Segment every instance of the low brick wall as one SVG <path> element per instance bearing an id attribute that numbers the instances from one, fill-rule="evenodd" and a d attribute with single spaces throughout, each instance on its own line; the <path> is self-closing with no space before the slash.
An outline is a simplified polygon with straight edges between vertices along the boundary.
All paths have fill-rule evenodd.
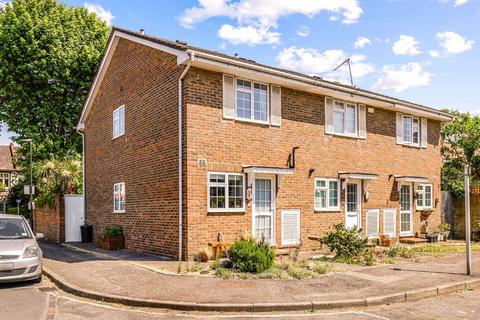
<path id="1" fill-rule="evenodd" d="M 454 238 L 461 239 L 465 239 L 465 200 L 462 196 L 462 198 L 453 198 L 454 218 Z M 477 225 L 480 221 L 480 186 L 472 186 L 470 194 L 471 228 Z"/>
<path id="2" fill-rule="evenodd" d="M 36 233 L 42 233 L 46 236 L 44 239 L 48 241 L 60 243 L 65 241 L 65 214 L 63 197 L 56 196 L 55 200 L 56 208 L 51 208 L 47 205 L 42 206 L 35 209 L 35 216 L 34 220 Z"/>

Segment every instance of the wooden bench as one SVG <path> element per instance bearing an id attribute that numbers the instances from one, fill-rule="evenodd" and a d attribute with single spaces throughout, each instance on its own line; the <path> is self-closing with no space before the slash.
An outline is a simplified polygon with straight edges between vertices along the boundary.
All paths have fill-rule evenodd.
<path id="1" fill-rule="evenodd" d="M 230 246 L 232 245 L 231 243 L 223 242 L 212 242 L 208 243 L 208 245 L 210 248 L 211 246 L 215 257 L 220 257 L 222 251 L 227 251 Z"/>

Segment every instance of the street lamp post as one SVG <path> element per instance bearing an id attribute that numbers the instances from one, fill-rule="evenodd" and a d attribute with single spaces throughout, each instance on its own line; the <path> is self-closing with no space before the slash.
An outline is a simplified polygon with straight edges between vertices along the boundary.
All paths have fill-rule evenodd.
<path id="1" fill-rule="evenodd" d="M 32 226 L 33 231 L 35 232 L 34 214 L 33 205 L 33 165 L 32 146 L 33 140 L 31 139 L 23 139 L 22 142 L 29 143 L 30 153 L 30 176 L 29 197 L 29 207 L 31 212 Z"/>
<path id="2" fill-rule="evenodd" d="M 464 167 L 465 185 L 465 228 L 466 250 L 466 259 L 467 275 L 471 275 L 471 234 L 470 227 L 471 229 L 470 222 L 470 179 L 471 169 L 469 165 L 465 163 Z"/>

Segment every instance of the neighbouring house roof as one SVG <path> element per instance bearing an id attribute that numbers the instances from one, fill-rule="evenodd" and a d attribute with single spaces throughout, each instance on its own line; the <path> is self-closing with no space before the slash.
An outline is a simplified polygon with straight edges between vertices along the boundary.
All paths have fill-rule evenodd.
<path id="1" fill-rule="evenodd" d="M 16 168 L 13 161 L 13 156 L 15 152 L 15 147 L 12 143 L 12 145 L 0 145 L 0 171 L 14 171 L 17 169 Z"/>
<path id="2" fill-rule="evenodd" d="M 82 129 L 95 95 L 102 80 L 119 39 L 123 38 L 176 55 L 178 64 L 185 64 L 194 57 L 192 66 L 235 74 L 247 73 L 251 74 L 255 73 L 270 83 L 292 88 L 339 98 L 349 99 L 353 101 L 379 107 L 423 116 L 442 121 L 451 121 L 454 117 L 449 113 L 425 106 L 342 83 L 323 79 L 319 77 L 258 63 L 252 60 L 225 54 L 189 45 L 181 41 L 172 41 L 120 28 L 114 27 L 111 34 L 103 59 L 100 65 L 86 101 L 77 127 Z"/>

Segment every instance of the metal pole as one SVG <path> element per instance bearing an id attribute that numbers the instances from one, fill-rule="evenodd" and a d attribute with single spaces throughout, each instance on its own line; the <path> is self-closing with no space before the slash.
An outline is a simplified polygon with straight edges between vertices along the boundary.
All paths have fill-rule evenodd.
<path id="1" fill-rule="evenodd" d="M 467 275 L 471 275 L 471 234 L 470 227 L 471 229 L 470 222 L 470 184 L 469 186 L 470 178 L 470 166 L 466 163 L 464 167 L 465 183 L 465 227 L 466 249 Z"/>
<path id="2" fill-rule="evenodd" d="M 33 200 L 33 170 L 32 151 L 32 145 L 33 141 L 30 141 L 30 185 L 30 207 L 31 211 L 32 227 L 34 234 L 35 232 L 35 221 L 34 217 Z"/>

